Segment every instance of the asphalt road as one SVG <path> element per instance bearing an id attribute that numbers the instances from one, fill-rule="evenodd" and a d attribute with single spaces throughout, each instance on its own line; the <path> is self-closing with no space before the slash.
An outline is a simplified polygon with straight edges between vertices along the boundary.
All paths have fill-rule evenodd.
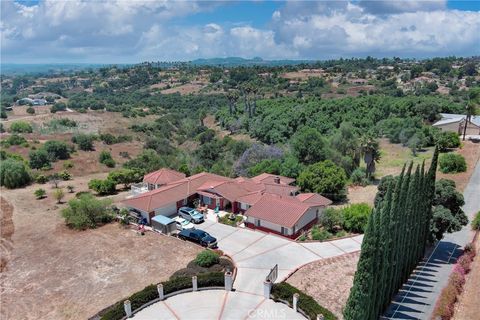
<path id="1" fill-rule="evenodd" d="M 437 299 L 441 291 L 446 284 L 454 264 L 461 253 L 464 246 L 471 241 L 473 234 L 469 224 L 460 231 L 451 234 L 447 234 L 436 246 L 429 256 L 418 266 L 410 278 L 397 295 L 385 313 L 383 319 L 430 319 Z M 464 212 L 469 216 L 470 221 L 476 212 L 480 211 L 480 162 L 477 162 L 475 170 L 464 192 L 465 205 L 463 207 Z"/>

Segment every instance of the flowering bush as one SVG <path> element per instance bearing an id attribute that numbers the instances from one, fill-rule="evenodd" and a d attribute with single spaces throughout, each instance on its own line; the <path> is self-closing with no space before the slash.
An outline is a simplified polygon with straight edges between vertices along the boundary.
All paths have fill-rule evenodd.
<path id="1" fill-rule="evenodd" d="M 465 282 L 465 275 L 470 271 L 472 262 L 475 255 L 475 250 L 472 244 L 466 246 L 463 254 L 457 261 L 450 276 L 446 287 L 442 291 L 435 306 L 433 317 L 435 319 L 439 318 L 443 320 L 448 320 L 452 318 L 454 313 L 454 306 L 457 300 L 458 295 L 462 293 Z"/>

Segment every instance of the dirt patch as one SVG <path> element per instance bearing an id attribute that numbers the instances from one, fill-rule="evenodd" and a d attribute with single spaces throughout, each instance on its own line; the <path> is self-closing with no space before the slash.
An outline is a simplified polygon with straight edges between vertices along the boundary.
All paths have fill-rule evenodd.
<path id="1" fill-rule="evenodd" d="M 453 320 L 477 319 L 480 314 L 479 294 L 480 282 L 480 237 L 477 236 L 476 245 L 477 253 L 472 265 L 470 273 L 466 277 L 466 282 L 464 286 L 464 290 L 455 306 L 455 310 Z"/>
<path id="2" fill-rule="evenodd" d="M 0 239 L 1 243 L 0 248 L 0 272 L 4 273 L 3 272 L 7 270 L 7 265 L 10 257 L 10 253 L 12 249 L 13 245 L 11 239 L 13 235 L 14 231 L 14 227 L 12 219 L 13 210 L 13 206 L 2 197 L 0 197 Z"/>
<path id="3" fill-rule="evenodd" d="M 160 91 L 164 94 L 180 93 L 181 95 L 185 95 L 194 93 L 198 93 L 205 85 L 206 84 L 194 83 L 190 83 L 186 84 L 171 88 Z"/>
<path id="4" fill-rule="evenodd" d="M 350 204 L 362 203 L 366 203 L 370 205 L 371 206 L 373 206 L 376 193 L 377 193 L 378 189 L 376 185 L 369 185 L 364 187 L 360 186 L 352 186 L 348 187 L 348 196 L 347 196 Z"/>
<path id="5" fill-rule="evenodd" d="M 339 319 L 343 319 L 342 312 L 347 300 L 351 288 L 353 284 L 353 280 L 360 254 L 360 252 L 356 252 L 336 257 L 317 261 L 306 265 L 293 274 L 287 281 L 287 282 L 310 295 L 321 305 L 325 307 L 335 314 Z"/>
<path id="6" fill-rule="evenodd" d="M 13 206 L 13 221 L 15 232 L 12 237 L 12 247 L 6 272 L 2 272 L 1 294 L 2 306 L 0 313 L 1 319 L 85 319 L 107 306 L 143 288 L 147 285 L 168 279 L 173 272 L 187 265 L 202 249 L 191 243 L 149 232 L 144 236 L 138 235 L 134 230 L 124 228 L 115 222 L 93 230 L 77 231 L 68 229 L 60 215 L 61 210 L 66 204 L 57 205 L 51 194 L 54 190 L 48 185 L 41 186 L 47 190 L 47 199 L 35 200 L 33 192 L 40 185 L 33 185 L 23 189 L 13 190 L 2 190 L 2 194 Z M 92 178 L 99 178 L 106 174 L 99 174 L 68 181 L 79 191 L 87 190 L 86 183 Z M 124 192 L 112 197 L 116 201 L 125 197 Z M 66 201 L 75 195 L 67 193 Z"/>

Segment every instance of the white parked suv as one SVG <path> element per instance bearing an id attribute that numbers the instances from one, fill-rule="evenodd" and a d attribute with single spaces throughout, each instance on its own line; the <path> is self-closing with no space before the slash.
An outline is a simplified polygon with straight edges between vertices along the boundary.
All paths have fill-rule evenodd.
<path id="1" fill-rule="evenodd" d="M 175 221 L 177 229 L 181 231 L 181 230 L 188 229 L 192 229 L 194 228 L 194 224 L 183 218 L 179 216 L 172 218 L 173 221 Z"/>

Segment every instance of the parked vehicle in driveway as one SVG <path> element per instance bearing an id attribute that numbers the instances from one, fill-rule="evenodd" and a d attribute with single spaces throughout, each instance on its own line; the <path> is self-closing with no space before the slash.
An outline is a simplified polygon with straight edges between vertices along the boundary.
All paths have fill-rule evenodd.
<path id="1" fill-rule="evenodd" d="M 202 230 L 198 229 L 183 229 L 178 235 L 178 237 L 183 240 L 188 240 L 199 244 L 205 247 L 214 248 L 218 247 L 217 246 L 217 239 L 212 236 L 206 232 Z"/>
<path id="2" fill-rule="evenodd" d="M 181 231 L 181 230 L 186 229 L 190 229 L 194 228 L 194 225 L 189 221 L 179 216 L 172 218 L 173 221 L 175 221 L 177 229 Z"/>
<path id="3" fill-rule="evenodd" d="M 188 221 L 195 223 L 199 223 L 204 222 L 204 218 L 203 214 L 202 214 L 193 208 L 187 207 L 181 207 L 178 211 L 179 216 L 180 216 Z"/>

